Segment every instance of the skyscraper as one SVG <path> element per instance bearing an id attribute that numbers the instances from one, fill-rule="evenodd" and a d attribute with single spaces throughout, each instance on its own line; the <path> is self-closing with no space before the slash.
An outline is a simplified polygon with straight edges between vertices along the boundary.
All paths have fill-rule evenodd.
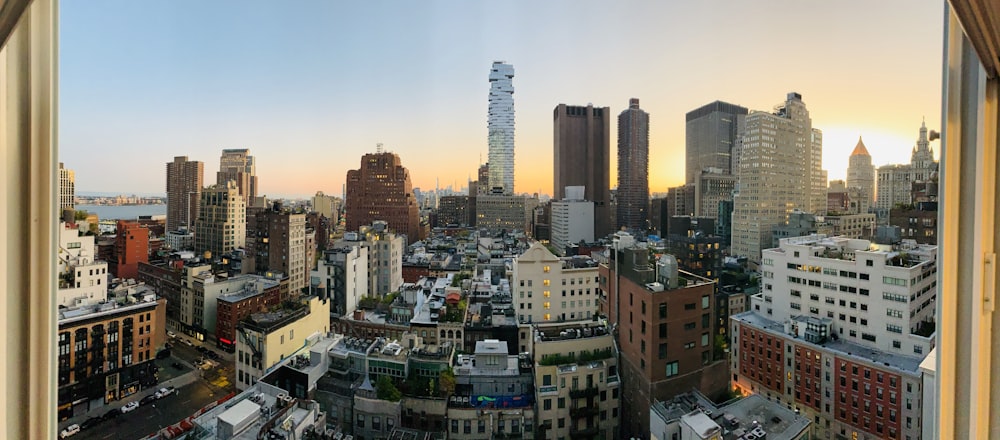
<path id="1" fill-rule="evenodd" d="M 75 205 L 75 171 L 63 167 L 63 162 L 59 162 L 59 197 L 60 209 L 73 209 Z"/>
<path id="2" fill-rule="evenodd" d="M 938 170 L 938 162 L 933 159 L 933 152 L 929 147 L 928 131 L 926 125 L 922 123 L 916 145 L 911 152 L 911 164 L 903 164 L 885 165 L 878 168 L 877 173 L 877 206 L 879 216 L 884 219 L 888 217 L 889 210 L 900 204 L 912 204 L 911 193 L 911 187 L 914 182 L 930 180 L 932 174 Z"/>
<path id="3" fill-rule="evenodd" d="M 846 186 L 850 189 L 856 189 L 859 195 L 859 200 L 857 200 L 857 212 L 862 213 L 868 213 L 873 204 L 873 200 L 875 187 L 875 169 L 872 163 L 872 159 L 860 136 L 859 140 L 849 159 L 849 164 L 847 172 Z"/>
<path id="4" fill-rule="evenodd" d="M 220 159 L 220 168 L 217 174 L 217 184 L 223 184 L 231 180 L 236 182 L 239 194 L 243 196 L 247 205 L 251 204 L 258 193 L 258 180 L 255 170 L 255 162 L 254 157 L 249 154 L 249 149 L 224 149 Z"/>
<path id="5" fill-rule="evenodd" d="M 287 208 L 283 208 L 280 202 L 274 202 L 271 207 L 247 209 L 246 244 L 247 255 L 254 260 L 253 272 L 262 273 L 273 271 L 281 272 L 289 277 L 289 291 L 296 292 L 308 286 L 308 277 L 311 261 L 307 261 L 306 230 L 306 213 L 294 212 Z"/>
<path id="6" fill-rule="evenodd" d="M 565 198 L 564 189 L 568 186 L 585 186 L 584 199 L 594 202 L 595 224 L 595 239 L 603 237 L 612 232 L 610 216 L 610 111 L 608 107 L 596 108 L 589 104 L 585 106 L 570 106 L 560 103 L 554 110 L 554 181 L 553 192 L 557 201 Z"/>
<path id="7" fill-rule="evenodd" d="M 488 182 L 490 190 L 499 189 L 507 196 L 514 193 L 514 108 L 512 79 L 514 75 L 513 66 L 497 60 L 492 66 L 489 78 L 490 85 L 488 115 L 488 151 L 489 175 Z"/>
<path id="8" fill-rule="evenodd" d="M 410 177 L 407 169 L 403 167 L 399 155 L 389 152 L 382 152 L 380 143 L 378 152 L 366 154 L 362 157 L 359 169 L 347 171 L 345 206 L 346 227 L 347 231 L 356 231 L 363 225 L 369 225 L 378 220 L 386 221 L 390 229 L 399 234 L 406 234 L 408 244 L 421 239 L 417 202 L 413 193 Z"/>
<path id="9" fill-rule="evenodd" d="M 201 194 L 198 219 L 195 223 L 195 251 L 199 253 L 210 251 L 213 256 L 220 256 L 237 248 L 245 248 L 246 236 L 246 203 L 244 198 L 240 193 L 235 181 L 228 181 L 224 184 L 218 184 L 204 189 Z"/>
<path id="10" fill-rule="evenodd" d="M 707 168 L 721 169 L 723 174 L 733 174 L 732 165 L 732 154 L 741 128 L 748 113 L 747 109 L 741 106 L 720 101 L 716 101 L 686 113 L 686 178 L 685 183 L 691 183 L 695 182 L 697 174 Z"/>
<path id="11" fill-rule="evenodd" d="M 648 227 L 649 196 L 648 175 L 649 127 L 649 114 L 639 108 L 639 99 L 631 98 L 628 108 L 618 115 L 618 177 L 617 200 L 617 228 L 625 227 L 633 231 L 646 231 Z"/>
<path id="12" fill-rule="evenodd" d="M 166 174 L 167 212 L 166 231 L 175 231 L 182 225 L 191 228 L 199 213 L 199 202 L 203 184 L 204 164 L 199 161 L 189 161 L 187 156 L 176 156 L 173 162 L 166 163 Z"/>
<path id="13" fill-rule="evenodd" d="M 759 265 L 762 249 L 772 246 L 772 228 L 785 222 L 789 213 L 795 209 L 822 214 L 826 208 L 826 185 L 816 189 L 816 180 L 822 176 L 820 161 L 821 155 L 814 154 L 814 150 L 821 147 L 821 132 L 812 127 L 808 111 L 799 93 L 789 92 L 785 102 L 775 107 L 774 112 L 752 111 L 746 118 L 745 128 L 738 141 L 734 164 L 738 180 L 738 187 L 734 200 L 734 211 L 732 221 L 732 254 L 747 257 L 749 261 Z"/>

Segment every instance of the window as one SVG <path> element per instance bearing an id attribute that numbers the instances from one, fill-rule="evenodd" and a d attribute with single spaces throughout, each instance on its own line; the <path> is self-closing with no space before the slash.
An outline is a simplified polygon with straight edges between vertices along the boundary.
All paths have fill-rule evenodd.
<path id="1" fill-rule="evenodd" d="M 667 305 L 666 303 L 662 303 L 658 305 L 659 309 L 659 318 L 663 319 L 667 318 Z"/>
<path id="2" fill-rule="evenodd" d="M 679 362 L 675 361 L 673 362 L 667 363 L 665 368 L 667 377 L 670 377 L 678 374 L 678 363 Z"/>

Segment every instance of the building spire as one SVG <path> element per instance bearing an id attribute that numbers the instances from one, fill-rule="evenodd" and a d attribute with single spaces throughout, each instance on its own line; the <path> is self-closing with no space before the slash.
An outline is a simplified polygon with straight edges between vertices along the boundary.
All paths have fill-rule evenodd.
<path id="1" fill-rule="evenodd" d="M 851 154 L 851 156 L 861 155 L 870 156 L 870 155 L 862 140 L 862 138 L 859 134 L 859 139 L 857 144 L 855 148 Z"/>

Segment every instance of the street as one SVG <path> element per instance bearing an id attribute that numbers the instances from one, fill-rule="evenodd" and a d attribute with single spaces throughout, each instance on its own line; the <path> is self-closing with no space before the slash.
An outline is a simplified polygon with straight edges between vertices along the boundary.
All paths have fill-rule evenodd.
<path id="1" fill-rule="evenodd" d="M 196 347 L 191 347 L 179 342 L 172 342 L 171 354 L 169 358 L 156 361 L 160 369 L 158 374 L 161 385 L 141 392 L 121 401 L 113 402 L 107 406 L 93 410 L 84 417 L 75 417 L 71 420 L 59 424 L 60 431 L 71 422 L 80 423 L 88 417 L 99 416 L 114 408 L 119 408 L 129 401 L 137 401 L 144 396 L 152 394 L 161 386 L 177 383 L 177 393 L 153 402 L 84 430 L 71 438 L 80 440 L 99 439 L 141 439 L 165 427 L 179 422 L 210 403 L 224 396 L 234 389 L 231 380 L 234 373 L 233 356 L 211 347 L 207 347 L 220 354 L 219 367 L 206 371 L 192 368 L 193 362 L 203 357 Z M 184 369 L 178 370 L 170 365 L 176 362 L 182 364 Z"/>

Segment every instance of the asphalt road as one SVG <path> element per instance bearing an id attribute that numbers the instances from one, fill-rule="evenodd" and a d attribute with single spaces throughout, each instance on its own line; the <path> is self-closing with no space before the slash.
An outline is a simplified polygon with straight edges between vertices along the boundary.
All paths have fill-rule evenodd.
<path id="1" fill-rule="evenodd" d="M 217 370 L 207 372 L 195 371 L 200 377 L 190 384 L 179 388 L 177 393 L 102 423 L 83 431 L 72 437 L 73 440 L 140 439 L 165 427 L 177 423 L 213 401 L 219 399 L 233 390 L 232 379 L 235 373 L 233 362 L 224 355 Z M 173 345 L 171 358 L 158 362 L 161 368 L 161 373 L 173 369 L 170 364 L 178 360 L 184 361 L 185 369 L 179 374 L 184 374 L 190 371 L 190 364 L 203 356 L 195 348 L 178 343 Z M 143 396 L 154 393 L 154 389 L 142 392 Z M 220 350 L 214 349 L 218 354 L 223 354 Z"/>

